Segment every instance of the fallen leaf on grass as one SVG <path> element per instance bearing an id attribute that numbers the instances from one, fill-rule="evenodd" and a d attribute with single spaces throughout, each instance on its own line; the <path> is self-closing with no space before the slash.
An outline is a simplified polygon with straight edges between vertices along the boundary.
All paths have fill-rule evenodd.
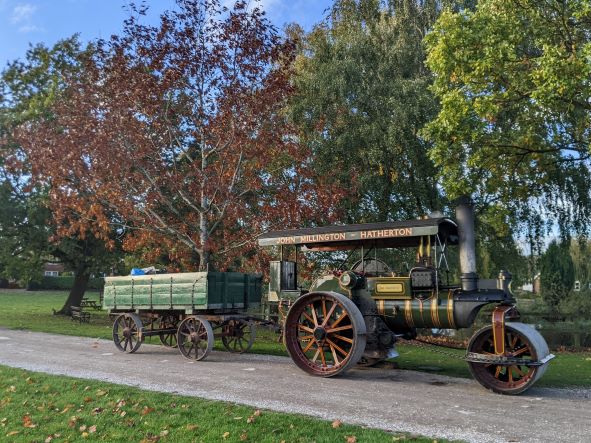
<path id="1" fill-rule="evenodd" d="M 125 406 L 126 405 L 126 401 L 123 399 L 117 402 L 116 406 L 120 408 L 121 407 Z"/>
<path id="2" fill-rule="evenodd" d="M 95 415 L 100 414 L 103 410 L 103 408 L 99 407 L 93 409 L 92 414 Z"/>
<path id="3" fill-rule="evenodd" d="M 7 387 L 7 391 L 10 392 L 16 392 L 16 387 L 12 385 L 8 388 Z"/>
<path id="4" fill-rule="evenodd" d="M 94 400 L 90 397 L 85 397 L 84 400 L 85 403 L 89 403 L 93 401 Z"/>
<path id="5" fill-rule="evenodd" d="M 27 384 L 32 384 L 35 382 L 29 377 L 28 376 L 25 380 Z"/>
<path id="6" fill-rule="evenodd" d="M 258 409 L 254 411 L 253 416 L 257 417 L 261 415 L 261 411 Z"/>
<path id="7" fill-rule="evenodd" d="M 223 439 L 227 439 L 230 435 L 230 432 L 226 432 L 222 435 Z"/>
<path id="8" fill-rule="evenodd" d="M 339 428 L 342 424 L 343 423 L 339 420 L 337 419 L 332 422 L 332 426 L 334 429 Z"/>
<path id="9" fill-rule="evenodd" d="M 191 431 L 195 430 L 199 428 L 199 425 L 193 424 L 187 424 L 186 427 L 187 430 Z"/>
<path id="10" fill-rule="evenodd" d="M 247 423 L 250 424 L 255 422 L 255 417 L 253 416 L 251 416 L 247 418 Z"/>
<path id="11" fill-rule="evenodd" d="M 86 425 L 83 425 L 79 427 L 79 431 L 82 432 L 86 431 L 87 427 Z"/>
<path id="12" fill-rule="evenodd" d="M 356 436 L 346 436 L 345 439 L 346 437 L 346 442 L 349 443 L 356 443 L 357 441 Z"/>
<path id="13" fill-rule="evenodd" d="M 89 434 L 88 432 L 84 432 L 80 435 L 84 438 L 86 438 L 90 435 Z"/>
<path id="14" fill-rule="evenodd" d="M 126 414 L 125 410 L 124 412 L 123 410 L 119 415 L 122 417 L 124 417 Z"/>
<path id="15" fill-rule="evenodd" d="M 23 426 L 27 428 L 35 428 L 36 426 L 37 425 L 33 424 L 31 417 L 29 415 L 25 415 L 23 418 Z"/>
<path id="16" fill-rule="evenodd" d="M 92 425 L 94 426 L 90 426 L 88 429 L 89 433 L 95 433 L 96 431 L 96 425 Z"/>
<path id="17" fill-rule="evenodd" d="M 78 417 L 74 416 L 72 416 L 69 421 L 68 424 L 69 427 L 71 428 L 75 427 L 76 423 L 78 419 Z"/>
<path id="18" fill-rule="evenodd" d="M 144 416 L 154 411 L 156 409 L 145 406 L 144 406 L 141 412 L 141 415 Z"/>
<path id="19" fill-rule="evenodd" d="M 163 437 L 167 436 L 169 433 L 169 431 L 168 430 L 164 430 L 160 432 L 160 436 Z"/>
<path id="20" fill-rule="evenodd" d="M 96 391 L 96 395 L 99 396 L 103 396 L 107 394 L 107 392 L 103 390 L 99 389 Z"/>
<path id="21" fill-rule="evenodd" d="M 6 434 L 7 437 L 12 436 L 19 434 L 19 431 L 12 431 Z"/>
<path id="22" fill-rule="evenodd" d="M 149 434 L 145 438 L 140 441 L 140 443 L 154 443 L 159 441 L 160 439 L 160 437 Z"/>
<path id="23" fill-rule="evenodd" d="M 244 418 L 240 416 L 241 417 L 234 417 L 234 420 L 240 420 Z"/>
<path id="24" fill-rule="evenodd" d="M 248 440 L 248 436 L 247 433 L 242 433 L 240 436 L 240 440 L 242 441 L 246 441 Z"/>
<path id="25" fill-rule="evenodd" d="M 53 440 L 53 436 L 51 435 L 47 437 L 44 441 L 44 443 L 49 443 Z"/>

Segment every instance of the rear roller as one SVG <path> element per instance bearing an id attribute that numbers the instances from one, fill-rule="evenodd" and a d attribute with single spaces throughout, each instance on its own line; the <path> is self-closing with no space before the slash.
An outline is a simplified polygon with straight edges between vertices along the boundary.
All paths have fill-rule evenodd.
<path id="1" fill-rule="evenodd" d="M 142 321 L 138 315 L 134 313 L 126 313 L 118 316 L 114 322 L 112 335 L 115 346 L 122 352 L 133 353 L 139 349 L 144 340 L 143 327 Z"/>
<path id="2" fill-rule="evenodd" d="M 208 320 L 198 316 L 189 316 L 182 321 L 179 326 L 177 336 L 178 348 L 182 355 L 191 360 L 203 360 L 211 351 L 214 345 L 214 335 L 211 325 Z"/>
<path id="3" fill-rule="evenodd" d="M 365 349 L 366 341 L 366 327 L 362 314 L 354 303 L 346 297 L 340 294 L 332 292 L 317 292 L 303 295 L 292 305 L 287 315 L 285 323 L 285 344 L 290 355 L 295 364 L 304 371 L 316 376 L 329 377 L 342 373 L 354 366 L 360 359 Z"/>
<path id="4" fill-rule="evenodd" d="M 530 388 L 544 373 L 547 367 L 547 362 L 541 366 L 511 365 L 501 365 L 485 363 L 468 362 L 470 371 L 475 379 L 484 387 L 500 394 L 519 394 Z M 532 327 L 522 323 L 505 323 L 505 357 L 516 358 L 534 362 L 542 360 L 549 355 L 549 349 L 543 337 Z M 477 331 L 471 339 L 468 348 L 468 352 L 490 355 L 495 355 L 492 326 L 488 326 Z"/>

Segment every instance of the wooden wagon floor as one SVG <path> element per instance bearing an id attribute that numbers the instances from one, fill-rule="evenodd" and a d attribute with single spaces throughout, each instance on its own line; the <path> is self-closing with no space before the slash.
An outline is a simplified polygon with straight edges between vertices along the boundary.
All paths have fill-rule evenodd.
<path id="1" fill-rule="evenodd" d="M 215 351 L 205 361 L 193 363 L 181 357 L 178 351 L 151 345 L 143 345 L 137 354 L 118 353 L 111 341 L 40 333 L 0 329 L 0 364 L 31 370 L 118 383 L 156 391 L 171 392 L 210 399 L 228 401 L 285 412 L 298 413 L 390 430 L 403 431 L 429 436 L 478 442 L 509 441 L 552 441 L 577 442 L 588 438 L 588 424 L 591 420 L 591 389 L 565 389 L 533 388 L 525 395 L 514 397 L 500 396 L 486 392 L 473 381 L 417 372 L 386 369 L 353 370 L 343 377 L 325 379 L 309 376 L 297 369 L 289 358 L 263 355 L 237 355 Z M 536 423 L 535 430 L 522 424 Z"/>

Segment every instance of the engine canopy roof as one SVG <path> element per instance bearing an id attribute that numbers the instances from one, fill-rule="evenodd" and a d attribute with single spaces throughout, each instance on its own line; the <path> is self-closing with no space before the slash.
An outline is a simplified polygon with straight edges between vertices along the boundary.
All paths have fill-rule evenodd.
<path id="1" fill-rule="evenodd" d="M 363 246 L 381 248 L 414 247 L 419 246 L 421 239 L 426 236 L 434 237 L 438 236 L 441 243 L 458 244 L 458 227 L 455 221 L 448 218 L 427 218 L 404 221 L 343 225 L 275 231 L 265 233 L 258 238 L 259 246 L 304 245 L 308 250 L 323 251 L 346 250 Z"/>

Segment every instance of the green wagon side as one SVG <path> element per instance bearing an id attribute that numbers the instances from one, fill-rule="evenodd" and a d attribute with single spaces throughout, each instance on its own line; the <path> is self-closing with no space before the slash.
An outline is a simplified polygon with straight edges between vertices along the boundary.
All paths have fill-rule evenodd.
<path id="1" fill-rule="evenodd" d="M 105 278 L 104 296 L 103 307 L 111 312 L 128 311 L 182 311 L 187 314 L 199 311 L 233 311 L 238 310 L 243 311 L 260 305 L 261 295 L 261 276 L 257 274 L 249 274 L 234 272 L 196 272 L 192 273 L 164 274 L 133 276 L 109 277 Z"/>
<path id="2" fill-rule="evenodd" d="M 261 305 L 261 275 L 232 272 L 197 272 L 186 273 L 109 277 L 105 279 L 103 307 L 115 316 L 113 328 L 113 340 L 117 348 L 123 352 L 133 353 L 137 351 L 147 336 L 159 336 L 161 343 L 167 347 L 178 348 L 182 355 L 190 359 L 203 360 L 213 348 L 214 337 L 220 338 L 225 348 L 232 352 L 242 353 L 249 350 L 255 338 L 255 322 L 261 321 L 247 312 Z"/>

